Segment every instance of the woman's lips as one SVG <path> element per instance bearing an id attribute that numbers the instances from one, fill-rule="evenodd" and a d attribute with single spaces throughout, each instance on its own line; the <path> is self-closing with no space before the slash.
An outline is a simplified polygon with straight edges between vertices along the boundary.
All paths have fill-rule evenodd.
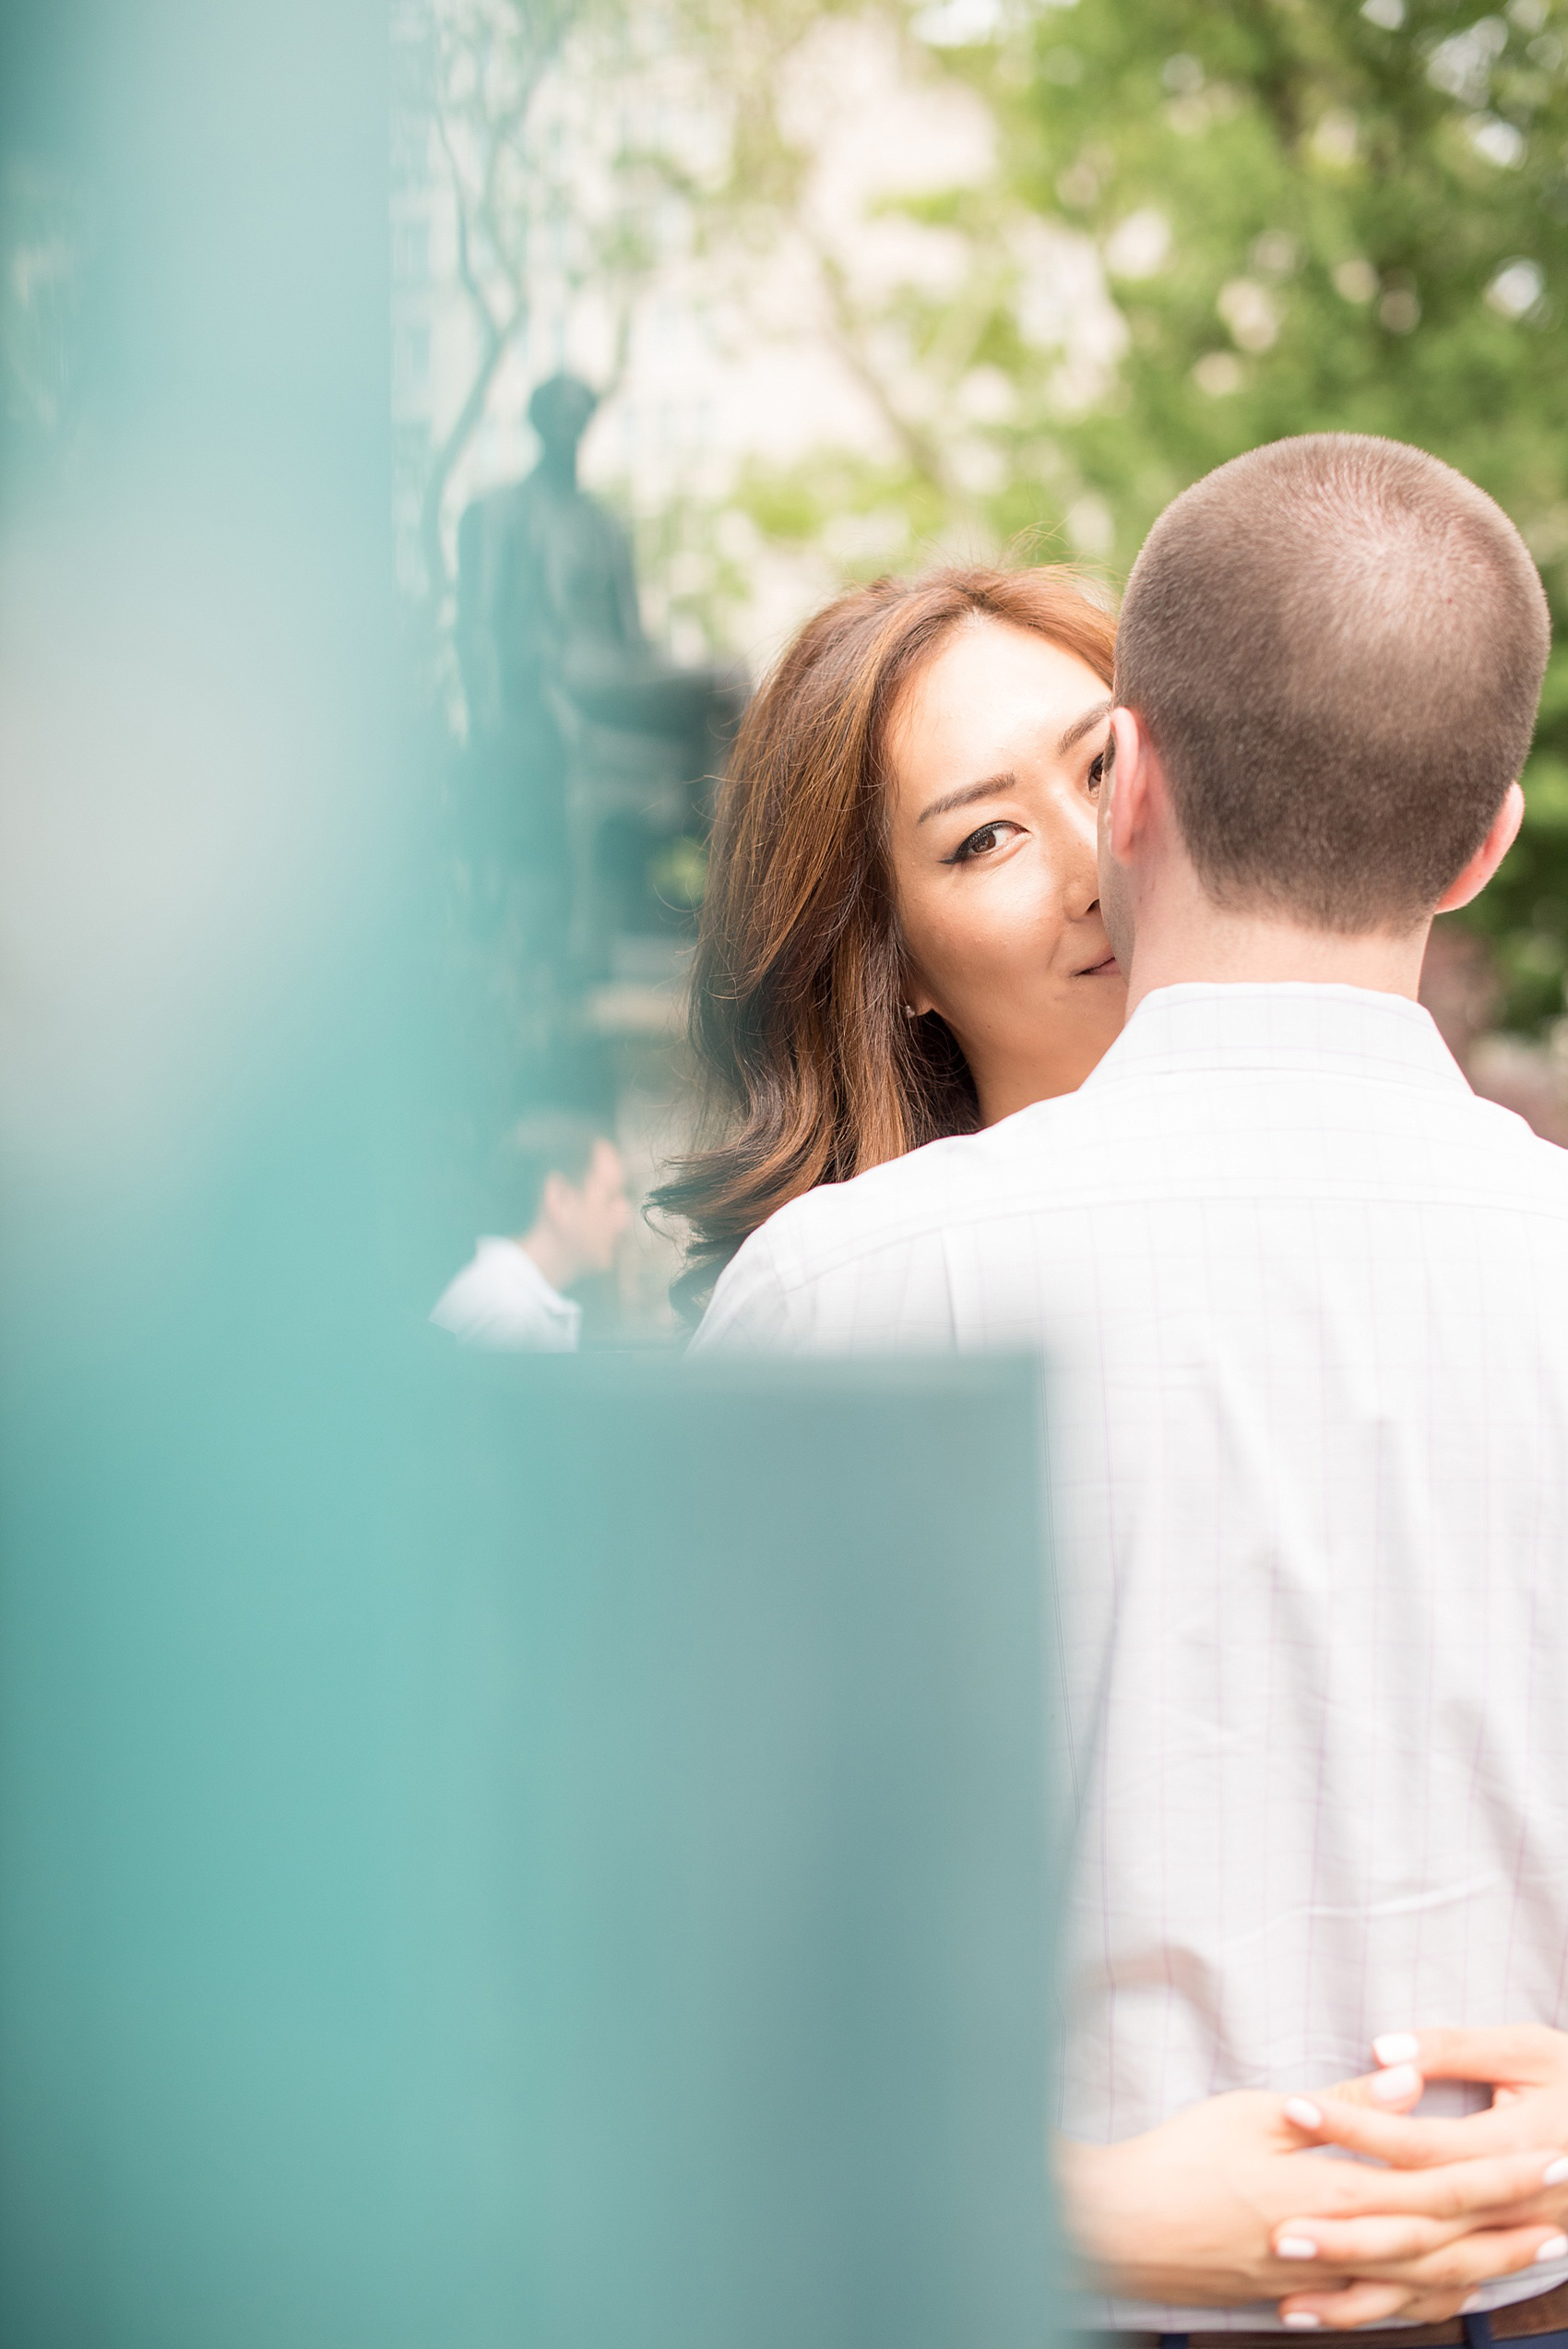
<path id="1" fill-rule="evenodd" d="M 1119 975 L 1119 966 L 1114 953 L 1110 953 L 1094 965 L 1085 967 L 1077 975 L 1084 976 L 1109 975 L 1113 973 Z"/>

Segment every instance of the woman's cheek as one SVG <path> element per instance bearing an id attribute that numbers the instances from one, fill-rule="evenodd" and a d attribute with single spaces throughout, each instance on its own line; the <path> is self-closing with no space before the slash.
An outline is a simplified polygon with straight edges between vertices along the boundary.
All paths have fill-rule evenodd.
<path id="1" fill-rule="evenodd" d="M 1008 962 L 1021 976 L 1045 977 L 1063 934 L 1060 893 L 1043 885 L 1039 875 L 1020 858 L 1016 875 L 997 875 L 999 885 L 987 910 L 986 929 L 991 950 L 997 959 Z"/>
<path id="2" fill-rule="evenodd" d="M 1028 1019 L 1029 1005 L 1037 1002 L 1049 982 L 1049 967 L 1018 922 L 993 920 L 969 930 L 962 951 L 950 958 L 951 992 L 956 999 L 973 1007 L 990 1031 L 1005 1031 L 1018 1019 Z"/>

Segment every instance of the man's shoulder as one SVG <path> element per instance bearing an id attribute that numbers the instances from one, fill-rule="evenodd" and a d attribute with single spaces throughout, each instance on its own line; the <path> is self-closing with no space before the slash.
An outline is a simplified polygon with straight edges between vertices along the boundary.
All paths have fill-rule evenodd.
<path id="1" fill-rule="evenodd" d="M 460 1335 L 489 1327 L 527 1329 L 546 1317 L 552 1294 L 522 1249 L 512 1243 L 487 1239 L 480 1241 L 471 1258 L 449 1283 L 430 1316 L 434 1322 Z"/>
<path id="2" fill-rule="evenodd" d="M 1072 1121 L 1061 1115 L 1067 1103 L 1039 1103 L 980 1132 L 940 1139 L 840 1184 L 821 1186 L 778 1210 L 747 1246 L 763 1240 L 778 1272 L 792 1270 L 804 1279 L 843 1255 L 862 1255 L 868 1247 L 909 1244 L 983 1214 L 1012 1195 L 1020 1179 L 1037 1198 L 1048 1185 L 1048 1171 L 1062 1164 L 1051 1145 Z"/>
<path id="3" fill-rule="evenodd" d="M 457 1271 L 442 1293 L 429 1318 L 434 1324 L 456 1331 L 467 1326 L 493 1293 L 495 1285 L 493 1275 L 485 1265 L 478 1249 Z"/>
<path id="4" fill-rule="evenodd" d="M 1420 1164 L 1421 1183 L 1435 1199 L 1466 1205 L 1484 1221 L 1520 1216 L 1533 1219 L 1544 1229 L 1568 1222 L 1568 1151 L 1537 1134 L 1518 1112 L 1467 1091 L 1441 1129 L 1426 1138 L 1431 1145 Z"/>
<path id="5" fill-rule="evenodd" d="M 975 1135 L 944 1138 L 840 1184 L 820 1186 L 781 1208 L 746 1241 L 721 1275 L 701 1334 L 705 1343 L 735 1323 L 781 1336 L 793 1299 L 835 1279 L 896 1262 L 911 1280 L 960 1233 L 1028 1199 L 1036 1211 L 1050 1205 L 1053 1180 L 1075 1163 L 1061 1147 L 1075 1122 L 1071 1100 L 1038 1103 Z"/>
<path id="6" fill-rule="evenodd" d="M 1471 1093 L 1468 1104 L 1475 1132 L 1484 1144 L 1510 1156 L 1529 1179 L 1550 1189 L 1568 1194 L 1568 1150 L 1537 1133 L 1519 1112 L 1482 1095 Z"/>

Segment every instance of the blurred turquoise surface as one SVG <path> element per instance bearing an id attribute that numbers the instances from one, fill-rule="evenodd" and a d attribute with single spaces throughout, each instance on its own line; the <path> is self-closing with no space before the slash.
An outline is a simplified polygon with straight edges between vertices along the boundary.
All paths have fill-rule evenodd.
<path id="1" fill-rule="evenodd" d="M 528 2337 L 552 2343 L 901 2344 L 901 2349 L 1038 2343 L 1045 2322 L 1047 1948 L 1037 1395 L 1033 1372 L 1017 1363 L 692 1368 L 591 1362 L 519 1366 L 464 1382 L 473 1493 L 497 1528 L 439 1600 L 445 1688 L 465 1794 L 451 1803 L 460 1870 L 445 1915 L 472 2098 L 499 2147 L 488 2255 L 499 2299 L 529 2307 Z"/>
<path id="2" fill-rule="evenodd" d="M 438 1151 L 457 1080 L 432 1006 L 422 773 L 399 702 L 389 584 L 385 19 L 356 6 L 26 9 L 0 8 L 0 222 L 27 341 L 0 429 L 0 892 L 8 1001 L 0 1047 L 0 2338 L 34 2349 L 426 2349 L 852 2342 L 1009 2349 L 1043 2327 L 1046 1961 L 1035 1400 L 1028 1373 L 981 1365 L 834 1373 L 684 1372 L 671 1361 L 538 1365 L 463 1361 L 422 1326 L 445 1266 Z"/>

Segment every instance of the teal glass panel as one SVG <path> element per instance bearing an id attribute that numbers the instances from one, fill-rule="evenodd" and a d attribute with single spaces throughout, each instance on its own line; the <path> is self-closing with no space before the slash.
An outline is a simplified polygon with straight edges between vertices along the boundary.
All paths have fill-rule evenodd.
<path id="1" fill-rule="evenodd" d="M 455 1013 L 440 792 L 392 590 L 386 25 L 379 10 L 331 5 L 1 7 L 0 916 L 8 974 L 0 1078 L 0 2333 L 32 2349 L 607 2349 L 777 2340 L 1009 2349 L 1045 2327 L 1046 1899 L 1041 1757 L 1038 1405 L 1021 1368 L 947 1364 L 815 1373 L 686 1367 L 670 1351 L 534 1365 L 464 1357 L 426 1323 L 453 1246 L 457 1142 L 490 1115 Z"/>
<path id="2" fill-rule="evenodd" d="M 552 2344 L 876 2344 L 907 2349 L 1037 2344 L 1046 2333 L 1045 2166 L 1049 1993 L 1037 1379 L 1014 1362 L 837 1367 L 693 1366 L 588 1362 L 476 1366 L 461 1402 L 474 1490 L 514 1532 L 456 1556 L 437 1600 L 451 1762 L 451 1897 L 437 1905 L 447 1933 L 469 2161 L 451 2184 L 459 2208 L 490 2212 L 462 2263 L 462 2294 L 496 2313 L 526 2306 L 529 2339 Z"/>

